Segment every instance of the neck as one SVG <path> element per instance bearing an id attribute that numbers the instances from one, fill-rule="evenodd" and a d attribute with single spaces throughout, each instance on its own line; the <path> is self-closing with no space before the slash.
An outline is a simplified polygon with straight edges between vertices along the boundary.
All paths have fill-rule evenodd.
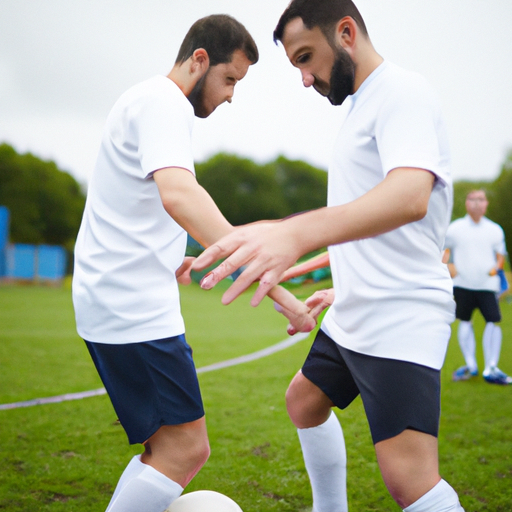
<path id="1" fill-rule="evenodd" d="M 354 92 L 356 92 L 362 84 L 368 77 L 384 60 L 375 50 L 370 40 L 368 39 L 361 45 L 360 50 L 361 58 L 357 59 L 356 64 L 354 87 Z"/>
<path id="2" fill-rule="evenodd" d="M 167 76 L 172 81 L 178 86 L 185 96 L 189 96 L 193 89 L 195 85 L 196 81 L 192 76 L 186 63 L 181 64 L 175 64 L 170 72 Z"/>
<path id="3" fill-rule="evenodd" d="M 484 215 L 478 215 L 478 216 L 470 214 L 469 215 L 471 218 L 475 223 L 479 223 L 480 221 L 483 216 Z"/>

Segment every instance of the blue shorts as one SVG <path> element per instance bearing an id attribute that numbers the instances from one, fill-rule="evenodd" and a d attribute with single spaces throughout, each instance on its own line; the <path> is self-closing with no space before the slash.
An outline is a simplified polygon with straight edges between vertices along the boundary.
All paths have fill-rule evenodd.
<path id="1" fill-rule="evenodd" d="M 204 416 L 204 411 L 196 371 L 192 357 L 192 351 L 183 334 L 175 337 L 145 342 L 125 344 L 108 344 L 85 341 L 98 372 L 109 395 L 120 422 L 125 430 L 130 444 L 145 443 L 162 425 L 176 425 L 194 421 Z"/>
<path id="2" fill-rule="evenodd" d="M 302 369 L 303 375 L 321 389 L 338 408 L 344 409 L 360 394 L 369 424 L 374 444 L 394 437 L 408 428 L 438 437 L 440 410 L 440 371 L 413 363 L 361 354 L 341 347 L 323 332 L 319 330 Z"/>

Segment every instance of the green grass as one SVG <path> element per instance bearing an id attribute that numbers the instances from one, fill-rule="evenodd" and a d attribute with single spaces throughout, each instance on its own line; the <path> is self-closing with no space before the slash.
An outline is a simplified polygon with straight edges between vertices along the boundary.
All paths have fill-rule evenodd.
<path id="1" fill-rule="evenodd" d="M 209 461 L 189 486 L 188 490 L 214 489 L 233 497 L 246 512 L 298 512 L 311 510 L 310 491 L 295 430 L 287 417 L 284 401 L 285 388 L 307 354 L 310 338 L 286 350 L 257 361 L 200 375 L 212 451 Z M 0 510 L 11 511 L 87 512 L 104 510 L 117 481 L 131 455 L 140 451 L 140 447 L 129 447 L 106 395 L 77 401 L 0 411 Z M 2 286 L 0 290 L 0 404 L 99 388 L 101 384 L 83 343 L 76 334 L 69 289 Z M 456 340 L 452 338 L 442 374 L 443 384 L 440 457 L 442 475 L 458 490 L 466 512 L 510 512 L 512 500 L 512 387 L 489 386 L 480 378 L 470 382 L 452 383 L 451 372 L 463 362 Z M 270 301 L 255 309 L 249 306 L 249 294 L 227 307 L 220 305 L 221 290 L 205 292 L 194 285 L 182 289 L 182 304 L 187 326 L 187 335 L 198 367 L 259 350 L 285 338 L 286 321 L 274 312 Z M 380 476 L 360 400 L 339 415 L 345 431 L 349 462 L 349 502 L 351 510 L 372 511 L 399 510 L 387 493 Z M 503 301 L 503 346 L 500 367 L 512 373 L 512 305 Z M 477 315 L 475 322 L 481 362 L 481 334 L 484 321 Z M 293 290 L 305 298 L 313 289 L 313 285 Z"/>

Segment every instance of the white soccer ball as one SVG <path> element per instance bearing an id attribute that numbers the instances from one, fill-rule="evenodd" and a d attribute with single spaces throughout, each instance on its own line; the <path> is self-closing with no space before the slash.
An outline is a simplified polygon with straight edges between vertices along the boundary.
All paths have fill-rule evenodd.
<path id="1" fill-rule="evenodd" d="M 182 495 L 170 505 L 166 512 L 243 512 L 239 505 L 230 498 L 218 492 L 207 490 L 200 490 Z"/>

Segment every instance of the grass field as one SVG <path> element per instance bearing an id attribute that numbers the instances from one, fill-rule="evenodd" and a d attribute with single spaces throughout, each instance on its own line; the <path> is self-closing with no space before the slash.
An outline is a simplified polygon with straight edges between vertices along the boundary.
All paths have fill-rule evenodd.
<path id="1" fill-rule="evenodd" d="M 305 512 L 311 509 L 310 491 L 295 430 L 286 416 L 284 393 L 289 381 L 301 364 L 308 350 L 311 338 L 286 350 L 253 362 L 200 375 L 212 451 L 210 460 L 186 490 L 213 489 L 233 497 L 246 512 Z M 82 400 L 0 411 L 0 510 L 11 512 L 47 511 L 87 512 L 104 511 L 119 476 L 132 455 L 141 451 L 139 446 L 129 447 L 106 395 Z M 101 385 L 83 343 L 76 334 L 69 289 L 2 286 L 0 290 L 0 404 L 95 389 Z M 463 362 L 456 341 L 452 337 L 443 373 L 440 457 L 442 475 L 457 489 L 466 512 L 512 512 L 512 387 L 491 386 L 480 378 L 470 382 L 452 383 L 451 372 Z M 187 339 L 192 346 L 198 367 L 256 351 L 286 339 L 284 319 L 274 312 L 270 301 L 257 308 L 250 308 L 248 294 L 228 307 L 220 305 L 221 290 L 203 291 L 195 285 L 182 289 L 183 310 L 187 325 Z M 399 509 L 388 495 L 379 473 L 361 403 L 357 401 L 346 411 L 338 412 L 345 432 L 348 455 L 349 506 L 352 511 L 394 511 Z M 503 301 L 503 347 L 500 367 L 512 374 L 512 305 Z M 482 319 L 478 316 L 475 321 L 481 362 Z M 308 287 L 297 289 L 307 297 Z"/>

